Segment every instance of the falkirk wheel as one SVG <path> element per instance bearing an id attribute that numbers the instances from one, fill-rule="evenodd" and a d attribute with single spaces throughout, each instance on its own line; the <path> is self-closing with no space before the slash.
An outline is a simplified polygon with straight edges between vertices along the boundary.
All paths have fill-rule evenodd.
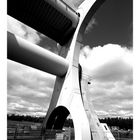
<path id="1" fill-rule="evenodd" d="M 48 51 L 34 44 L 30 43 L 23 39 L 9 32 L 8 33 L 8 58 L 15 61 L 35 68 L 52 74 L 56 75 L 56 79 L 54 88 L 49 108 L 45 117 L 42 127 L 41 136 L 42 134 L 42 140 L 45 140 L 45 131 L 48 129 L 62 129 L 65 121 L 69 114 L 70 114 L 73 120 L 75 135 L 75 140 L 115 140 L 109 129 L 105 129 L 107 126 L 104 127 L 99 121 L 95 113 L 90 104 L 86 98 L 86 88 L 81 86 L 82 68 L 79 63 L 79 59 L 80 49 L 82 45 L 81 41 L 87 25 L 93 16 L 100 7 L 104 2 L 106 0 L 86 0 L 80 5 L 76 11 L 67 4 L 60 0 L 36 0 L 38 1 L 30 0 L 23 0 L 19 2 L 19 0 L 8 0 L 8 14 L 33 28 L 37 30 L 51 38 L 60 44 L 61 48 L 59 52 L 59 56 Z M 84 84 L 85 86 L 89 83 L 86 80 Z"/>

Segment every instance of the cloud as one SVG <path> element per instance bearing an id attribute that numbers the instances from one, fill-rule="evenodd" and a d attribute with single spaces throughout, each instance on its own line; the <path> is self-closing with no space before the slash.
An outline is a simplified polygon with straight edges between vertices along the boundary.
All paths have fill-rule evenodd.
<path id="1" fill-rule="evenodd" d="M 37 31 L 24 24 L 17 20 L 9 16 L 7 16 L 7 24 L 8 22 L 7 27 L 8 31 L 9 31 L 29 41 L 35 44 L 38 44 L 39 43 L 41 39 Z"/>
<path id="2" fill-rule="evenodd" d="M 107 116 L 105 117 L 112 116 L 122 116 L 120 117 L 132 116 L 133 108 L 133 104 L 132 106 L 133 100 L 133 78 L 132 57 L 132 50 L 128 50 L 127 48 L 122 48 L 121 46 L 112 44 L 108 44 L 103 47 L 90 48 L 89 46 L 84 47 L 81 51 L 80 62 L 83 68 L 83 74 L 87 76 L 88 76 L 91 81 L 91 85 L 88 85 L 88 90 L 89 90 L 87 94 L 88 101 L 92 102 L 93 106 L 94 106 L 97 113 L 100 117 Z"/>
<path id="3" fill-rule="evenodd" d="M 97 26 L 97 22 L 94 17 L 92 17 L 87 26 L 84 33 L 86 34 L 90 32 L 93 28 L 96 24 Z"/>
<path id="4" fill-rule="evenodd" d="M 121 48 L 121 46 L 112 44 L 108 44 L 103 47 L 90 48 L 89 46 L 85 46 L 81 51 L 80 58 L 80 62 L 82 66 L 84 76 L 90 76 L 91 83 L 88 87 L 88 91 L 86 94 L 88 101 L 92 103 L 99 117 L 107 117 L 112 116 L 116 117 L 118 116 L 125 117 L 132 116 L 133 112 L 133 92 L 132 59 L 132 51 L 125 48 Z M 54 84 L 55 77 L 51 75 L 20 64 L 16 63 L 12 61 L 8 61 L 8 74 L 7 72 L 8 77 L 7 81 L 8 85 L 8 113 L 16 113 L 32 115 L 44 115 L 47 111 L 50 101 Z"/>
<path id="5" fill-rule="evenodd" d="M 7 16 L 7 20 L 8 18 L 7 23 L 8 23 L 7 26 L 7 30 L 12 33 L 16 35 L 21 37 L 22 38 L 35 44 L 38 44 L 39 46 L 44 48 L 54 53 L 58 54 L 59 48 L 57 47 L 57 43 L 48 37 L 41 33 L 26 25 L 10 16 Z"/>
<path id="6" fill-rule="evenodd" d="M 89 46 L 84 46 L 86 47 L 82 48 L 80 58 L 80 62 L 83 66 L 83 67 L 88 69 L 91 73 L 92 76 L 94 71 L 101 69 L 104 66 L 112 65 L 113 67 L 114 63 L 122 65 L 125 64 L 124 68 L 125 70 L 125 66 L 132 68 L 132 51 L 127 49 L 128 48 L 122 48 L 121 46 L 114 44 L 108 44 L 103 47 L 95 47 L 91 49 Z M 122 68 L 121 66 L 120 68 Z"/>
<path id="7" fill-rule="evenodd" d="M 40 115 L 42 111 L 43 112 L 46 113 L 49 105 L 54 85 L 55 76 L 51 75 L 23 65 L 19 64 L 15 62 L 11 61 L 8 60 L 7 82 L 8 102 L 8 113 L 16 113 L 14 112 L 25 114 L 32 115 L 36 112 L 38 112 Z"/>
<path id="8" fill-rule="evenodd" d="M 7 98 L 8 102 L 7 101 L 8 106 L 7 107 L 8 113 L 16 113 L 32 115 L 36 114 L 45 115 L 48 109 L 48 108 L 53 90 L 55 80 L 55 76 L 45 73 L 40 71 L 12 61 L 8 60 L 7 77 L 7 94 L 8 94 Z M 40 45 L 40 46 L 49 50 L 55 53 L 58 53 L 58 48 L 56 47 L 56 43 L 52 42 L 51 39 L 48 38 L 42 34 L 13 18 L 9 16 L 7 17 L 8 21 L 8 31 L 9 31 L 33 43 Z"/>

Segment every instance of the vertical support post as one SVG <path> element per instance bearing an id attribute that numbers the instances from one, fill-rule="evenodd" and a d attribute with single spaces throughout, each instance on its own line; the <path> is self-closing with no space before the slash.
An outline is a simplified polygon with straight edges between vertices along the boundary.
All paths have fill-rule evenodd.
<path id="1" fill-rule="evenodd" d="M 69 127 L 69 140 L 71 140 L 71 127 Z"/>
<path id="2" fill-rule="evenodd" d="M 14 136 L 14 140 L 16 140 L 17 136 L 18 132 L 17 134 L 18 128 L 16 126 Z"/>

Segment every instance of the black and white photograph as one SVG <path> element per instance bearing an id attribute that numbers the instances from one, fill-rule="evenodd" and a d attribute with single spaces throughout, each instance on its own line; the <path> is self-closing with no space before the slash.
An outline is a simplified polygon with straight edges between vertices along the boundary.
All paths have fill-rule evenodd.
<path id="1" fill-rule="evenodd" d="M 133 61 L 133 48 L 134 44 L 133 37 L 133 0 L 7 0 L 6 7 L 6 56 L 6 68 L 5 72 L 6 90 L 6 111 L 6 128 L 5 132 L 7 140 L 133 140 L 133 107 Z"/>

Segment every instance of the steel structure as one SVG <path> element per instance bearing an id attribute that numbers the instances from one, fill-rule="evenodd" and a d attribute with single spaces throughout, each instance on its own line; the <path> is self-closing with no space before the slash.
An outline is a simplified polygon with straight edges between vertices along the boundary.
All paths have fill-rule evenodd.
<path id="1" fill-rule="evenodd" d="M 67 42 L 74 32 L 78 23 L 79 19 L 79 17 L 77 13 L 71 8 L 63 2 L 59 0 L 21 0 L 8 0 L 7 13 L 11 16 L 26 24 L 31 27 L 44 34 L 51 38 L 62 45 L 66 44 Z"/>
<path id="2" fill-rule="evenodd" d="M 81 45 L 82 47 L 81 40 L 83 35 L 86 28 L 87 24 L 91 19 L 94 14 L 102 4 L 106 0 L 86 0 L 78 7 L 77 11 L 75 11 L 61 0 L 20 0 L 8 0 L 8 14 L 30 26 L 35 29 L 48 36 L 62 45 L 60 52 L 59 51 L 60 57 L 45 50 L 22 39 L 8 32 L 8 58 L 13 60 L 24 64 L 56 75 L 57 76 L 52 96 L 50 105 L 43 123 L 42 130 L 42 140 L 44 140 L 45 130 L 48 129 L 62 129 L 65 121 L 68 115 L 71 114 L 73 121 L 75 133 L 75 140 L 114 140 L 113 136 L 107 128 L 107 131 L 104 129 L 105 125 L 103 125 L 99 122 L 98 118 L 92 109 L 86 97 L 86 92 L 85 88 L 81 86 L 82 70 L 81 66 L 79 64 L 79 56 Z M 57 66 L 57 70 L 53 67 Z M 65 59 L 61 57 L 67 57 Z M 95 133 L 91 133 L 92 130 Z M 87 82 L 84 84 L 87 85 Z M 109 133 L 109 135 L 106 134 Z"/>
<path id="3" fill-rule="evenodd" d="M 8 53 L 8 59 L 10 59 L 29 66 L 40 70 L 60 77 L 65 75 L 68 69 L 68 67 L 69 65 L 67 60 L 62 57 L 59 56 L 49 51 L 34 44 L 29 42 L 24 39 L 13 34 L 9 32 L 8 31 L 7 37 L 8 35 L 8 40 L 7 44 L 8 48 L 7 47 Z M 56 68 L 57 66 L 57 70 Z"/>

